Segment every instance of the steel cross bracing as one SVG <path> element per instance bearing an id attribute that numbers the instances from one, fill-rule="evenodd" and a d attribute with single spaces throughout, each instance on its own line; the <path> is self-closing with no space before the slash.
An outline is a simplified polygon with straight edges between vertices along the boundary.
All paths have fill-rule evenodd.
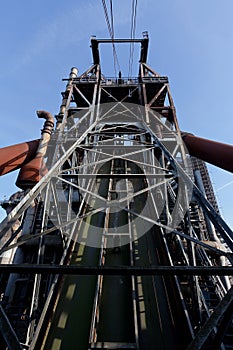
<path id="1" fill-rule="evenodd" d="M 203 349 L 214 348 L 215 342 L 222 349 L 227 348 L 231 329 L 232 291 L 231 277 L 223 276 L 224 267 L 231 274 L 233 241 L 232 232 L 195 184 L 190 161 L 182 141 L 167 77 L 161 77 L 146 64 L 148 36 L 133 41 L 142 44 L 138 78 L 107 78 L 102 74 L 99 55 L 99 45 L 110 41 L 92 38 L 94 65 L 78 77 L 76 68 L 72 68 L 57 119 L 57 126 L 49 145 L 47 156 L 48 173 L 25 196 L 1 224 L 2 295 L 2 307 L 0 311 L 0 321 L 9 330 L 2 335 L 7 348 L 13 349 L 12 340 L 18 344 L 18 348 L 41 349 L 56 349 L 80 347 L 80 349 L 154 349 L 154 343 L 161 349 Z M 72 276 L 62 276 L 62 267 L 73 269 Z M 15 270 L 8 276 L 4 268 L 9 268 L 7 264 L 14 264 Z M 83 275 L 82 268 L 87 270 L 88 277 Z M 213 241 L 211 228 L 217 238 Z M 196 269 L 197 275 L 191 272 L 192 267 Z M 27 272 L 24 265 L 31 269 Z"/>

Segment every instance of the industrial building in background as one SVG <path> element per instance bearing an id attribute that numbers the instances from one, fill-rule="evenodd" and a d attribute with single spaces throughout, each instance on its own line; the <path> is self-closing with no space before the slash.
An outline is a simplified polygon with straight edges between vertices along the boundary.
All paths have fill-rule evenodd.
<path id="1" fill-rule="evenodd" d="M 1 294 L 0 315 L 0 349 L 60 350 L 127 349 L 150 350 L 233 349 L 233 305 L 232 270 L 233 232 L 220 216 L 205 161 L 233 172 L 233 147 L 198 138 L 180 131 L 167 76 L 161 76 L 147 65 L 148 35 L 145 31 L 141 39 L 90 39 L 94 65 L 79 75 L 77 68 L 72 68 L 62 99 L 54 130 L 54 117 L 46 111 L 37 111 L 38 117 L 46 119 L 40 139 L 0 149 L 0 175 L 21 168 L 16 183 L 21 190 L 2 203 L 8 215 L 0 225 Z M 123 43 L 140 45 L 139 73 L 137 77 L 128 76 L 106 77 L 102 69 L 99 51 L 101 45 Z"/>

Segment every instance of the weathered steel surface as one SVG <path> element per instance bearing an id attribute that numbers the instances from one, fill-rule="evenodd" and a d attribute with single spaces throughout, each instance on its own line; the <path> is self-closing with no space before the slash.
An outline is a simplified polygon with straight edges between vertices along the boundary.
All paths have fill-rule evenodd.
<path id="1" fill-rule="evenodd" d="M 0 271 L 2 272 L 6 271 L 9 273 L 47 273 L 54 274 L 77 275 L 136 275 L 140 276 L 147 275 L 220 275 L 233 275 L 233 267 L 221 267 L 183 266 L 155 266 L 145 267 L 123 266 L 111 266 L 113 267 L 105 266 L 88 266 L 62 265 L 24 264 L 0 264 Z"/>
<path id="2" fill-rule="evenodd" d="M 0 175 L 3 175 L 15 170 L 19 168 L 24 164 L 28 162 L 35 157 L 37 149 L 39 144 L 39 140 L 32 140 L 34 141 L 30 141 L 10 146 L 6 147 L 0 149 Z"/>
<path id="3" fill-rule="evenodd" d="M 190 155 L 194 156 L 214 165 L 231 172 L 233 172 L 233 146 L 226 144 L 206 139 L 195 136 L 189 133 L 183 133 L 182 137 L 185 144 L 190 154 Z"/>

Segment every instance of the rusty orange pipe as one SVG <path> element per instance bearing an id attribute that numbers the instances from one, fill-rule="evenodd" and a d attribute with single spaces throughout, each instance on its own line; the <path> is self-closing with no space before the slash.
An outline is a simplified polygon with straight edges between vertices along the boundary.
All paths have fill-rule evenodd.
<path id="1" fill-rule="evenodd" d="M 39 145 L 40 140 L 32 140 L 34 141 L 30 141 L 10 146 L 2 148 L 0 148 L 0 176 L 6 174 L 19 168 L 24 164 L 25 164 L 34 158 Z"/>
<path id="2" fill-rule="evenodd" d="M 37 111 L 38 117 L 46 119 L 42 130 L 42 134 L 35 157 L 21 168 L 16 183 L 17 186 L 23 189 L 32 188 L 48 171 L 44 162 L 44 156 L 46 153 L 48 144 L 50 139 L 54 124 L 54 118 L 49 112 L 45 111 Z"/>
<path id="3" fill-rule="evenodd" d="M 202 159 L 202 160 L 221 168 L 228 171 L 233 172 L 233 146 L 226 144 L 206 139 L 195 136 L 189 133 L 182 133 L 182 137 L 190 155 Z"/>

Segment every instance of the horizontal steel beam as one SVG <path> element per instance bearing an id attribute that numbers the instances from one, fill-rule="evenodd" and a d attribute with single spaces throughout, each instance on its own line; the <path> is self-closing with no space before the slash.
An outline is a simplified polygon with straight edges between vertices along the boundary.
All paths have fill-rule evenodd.
<path id="1" fill-rule="evenodd" d="M 96 40 L 97 43 L 140 43 L 144 42 L 145 39 L 94 39 L 92 40 Z"/>
<path id="2" fill-rule="evenodd" d="M 114 43 L 141 43 L 141 48 L 140 61 L 138 62 L 145 63 L 146 63 L 148 50 L 148 45 L 149 39 L 147 35 L 140 39 L 97 39 L 94 37 L 91 38 L 91 45 L 93 56 L 94 64 L 100 64 L 99 45 L 101 43 L 112 43 L 114 46 Z"/>
<path id="3" fill-rule="evenodd" d="M 89 347 L 90 350 L 97 349 L 103 350 L 104 349 L 128 349 L 126 350 L 133 349 L 137 349 L 136 343 L 128 343 L 110 342 L 104 342 L 100 341 L 102 342 L 91 343 L 91 344 Z"/>
<path id="4" fill-rule="evenodd" d="M 127 152 L 131 150 L 140 149 L 144 151 L 148 151 L 148 148 L 152 149 L 155 146 L 152 144 L 148 144 L 130 145 L 126 145 L 120 142 L 131 142 L 133 140 L 127 139 L 113 138 L 115 139 L 111 139 L 102 141 L 100 142 L 105 142 L 105 144 L 100 144 L 102 143 L 95 144 L 83 145 L 78 148 L 90 150 L 88 149 L 93 149 L 93 147 L 97 148 L 97 150 L 101 150 L 103 148 L 114 149 L 118 149 L 123 150 L 126 152 Z M 111 144 L 111 142 L 119 142 L 118 144 Z M 176 140 L 174 138 L 170 140 L 173 142 Z M 67 140 L 69 140 L 68 137 Z M 114 133 L 113 131 L 112 134 Z"/>
<path id="5" fill-rule="evenodd" d="M 200 266 L 152 266 L 146 267 L 124 266 L 82 266 L 72 265 L 64 266 L 66 265 L 26 264 L 0 264 L 0 273 L 27 273 L 40 274 L 44 273 L 49 274 L 81 275 L 136 275 L 140 276 L 147 275 L 218 275 L 220 276 L 233 275 L 233 267 L 226 267 L 218 266 L 220 267 Z"/>
<path id="6" fill-rule="evenodd" d="M 153 177 L 151 178 L 160 177 L 158 178 L 165 177 L 173 177 L 173 174 L 148 174 L 144 173 L 140 174 L 129 173 L 115 174 L 109 174 L 111 173 L 105 174 L 98 173 L 92 174 L 84 174 L 78 173 L 76 174 L 61 174 L 62 177 L 67 178 L 72 178 L 76 177 L 81 178 L 121 178 L 130 178 Z"/>

